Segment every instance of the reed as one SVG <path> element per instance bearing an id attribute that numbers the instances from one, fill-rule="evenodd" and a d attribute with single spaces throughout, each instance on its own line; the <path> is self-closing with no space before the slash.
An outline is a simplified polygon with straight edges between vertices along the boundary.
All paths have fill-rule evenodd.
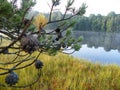
<path id="1" fill-rule="evenodd" d="M 0 90 L 120 90 L 120 67 L 116 65 L 102 65 L 98 63 L 92 63 L 82 59 L 77 59 L 67 55 L 58 53 L 60 54 L 56 55 L 57 56 L 50 56 L 43 54 L 39 58 L 44 64 L 43 68 L 42 69 L 42 75 L 38 82 L 32 86 L 27 88 L 17 89 L 16 88 L 0 87 Z M 29 67 L 21 70 L 15 71 L 16 72 L 19 74 L 20 79 L 18 84 L 21 85 L 27 84 L 31 82 L 34 78 L 35 80 L 37 70 L 35 69 L 34 65 L 33 65 Z M 0 61 L 7 59 L 9 57 L 0 55 Z M 4 77 L 6 76 L 0 76 L 0 82 L 3 82 L 4 84 Z M 9 65 L 8 67 L 10 67 Z"/>

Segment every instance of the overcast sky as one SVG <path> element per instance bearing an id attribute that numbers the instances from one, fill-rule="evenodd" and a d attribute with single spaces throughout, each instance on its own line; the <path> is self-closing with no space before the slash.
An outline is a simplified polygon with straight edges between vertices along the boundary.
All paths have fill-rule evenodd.
<path id="1" fill-rule="evenodd" d="M 106 15 L 110 12 L 113 11 L 117 13 L 115 14 L 120 14 L 120 0 L 75 0 L 75 2 L 74 7 L 78 8 L 82 3 L 87 3 L 85 4 L 89 7 L 86 9 L 86 14 L 85 15 L 89 16 L 89 14 L 93 14 L 98 15 L 96 14 Z M 51 2 L 51 0 L 37 0 L 37 5 L 33 8 L 38 11 L 42 12 L 46 13 L 44 12 L 49 12 L 50 10 L 50 6 L 49 6 Z M 64 11 L 64 6 L 65 8 L 66 2 L 69 0 L 61 0 L 61 5 L 56 9 L 58 9 L 62 11 Z"/>

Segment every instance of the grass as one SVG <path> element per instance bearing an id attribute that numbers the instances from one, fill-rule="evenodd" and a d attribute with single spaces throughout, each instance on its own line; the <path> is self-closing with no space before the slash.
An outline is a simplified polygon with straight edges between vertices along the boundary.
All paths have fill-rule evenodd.
<path id="1" fill-rule="evenodd" d="M 98 63 L 94 64 L 90 62 L 84 61 L 86 60 L 77 59 L 67 55 L 61 54 L 57 54 L 59 55 L 53 56 L 42 55 L 38 58 L 44 63 L 44 67 L 42 69 L 42 75 L 40 79 L 37 83 L 32 86 L 27 88 L 19 89 L 4 87 L 6 88 L 0 87 L 0 90 L 120 90 L 120 67 L 116 65 L 101 65 Z M 33 64 L 32 66 L 28 67 L 28 68 L 16 71 L 15 72 L 19 74 L 20 80 L 18 84 L 18 85 L 22 85 L 27 84 L 36 78 L 36 74 L 37 70 L 35 68 Z M 1 55 L 0 56 L 0 61 L 7 59 L 9 58 L 7 56 L 5 57 Z M 6 76 L 0 76 L 0 82 L 4 83 L 4 77 Z"/>

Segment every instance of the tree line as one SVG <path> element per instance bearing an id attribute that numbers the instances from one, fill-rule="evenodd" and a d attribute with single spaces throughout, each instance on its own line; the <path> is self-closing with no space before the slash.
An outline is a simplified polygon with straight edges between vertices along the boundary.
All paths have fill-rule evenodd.
<path id="1" fill-rule="evenodd" d="M 89 31 L 98 31 L 113 32 L 119 32 L 120 30 L 120 14 L 116 14 L 115 12 L 109 12 L 107 16 L 103 16 L 100 14 L 96 15 L 92 14 L 88 16 L 90 17 L 87 17 L 83 16 L 78 19 L 77 22 L 74 27 L 74 30 Z"/>
<path id="2" fill-rule="evenodd" d="M 75 17 L 70 20 L 70 22 L 75 21 L 76 23 L 73 28 L 73 30 L 88 31 L 97 31 L 112 32 L 119 32 L 120 30 L 120 14 L 116 14 L 116 13 L 112 11 L 113 12 L 108 13 L 108 15 L 106 16 L 104 16 L 100 14 L 96 15 L 94 14 L 90 14 L 88 17 L 86 16 Z M 63 16 L 61 12 L 54 12 L 52 18 L 52 20 L 54 20 L 62 18 Z M 47 27 L 49 29 L 53 29 L 60 24 L 58 22 L 53 25 L 52 24 Z M 47 16 L 48 16 L 48 14 L 44 14 Z"/>

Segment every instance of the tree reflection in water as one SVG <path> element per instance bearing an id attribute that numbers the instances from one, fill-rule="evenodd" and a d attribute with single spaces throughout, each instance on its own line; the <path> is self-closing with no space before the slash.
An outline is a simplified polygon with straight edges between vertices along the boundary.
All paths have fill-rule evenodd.
<path id="1" fill-rule="evenodd" d="M 83 36 L 83 39 L 82 44 L 87 44 L 87 46 L 91 48 L 92 47 L 99 48 L 97 47 L 102 47 L 106 50 L 104 51 L 117 50 L 120 52 L 120 33 L 114 33 L 116 32 L 111 33 L 101 32 L 97 32 L 83 31 L 75 31 L 73 32 L 75 37 Z"/>
<path id="2" fill-rule="evenodd" d="M 95 62 L 99 62 L 105 64 L 119 64 L 120 66 L 120 57 L 119 59 L 120 55 L 120 33 L 114 33 L 116 32 L 110 33 L 102 32 L 98 32 L 82 31 L 74 31 L 73 34 L 76 39 L 77 37 L 82 36 L 83 38 L 82 45 L 82 49 L 81 47 L 80 51 L 74 53 L 73 55 L 77 57 L 80 57 L 88 59 L 91 61 Z"/>

